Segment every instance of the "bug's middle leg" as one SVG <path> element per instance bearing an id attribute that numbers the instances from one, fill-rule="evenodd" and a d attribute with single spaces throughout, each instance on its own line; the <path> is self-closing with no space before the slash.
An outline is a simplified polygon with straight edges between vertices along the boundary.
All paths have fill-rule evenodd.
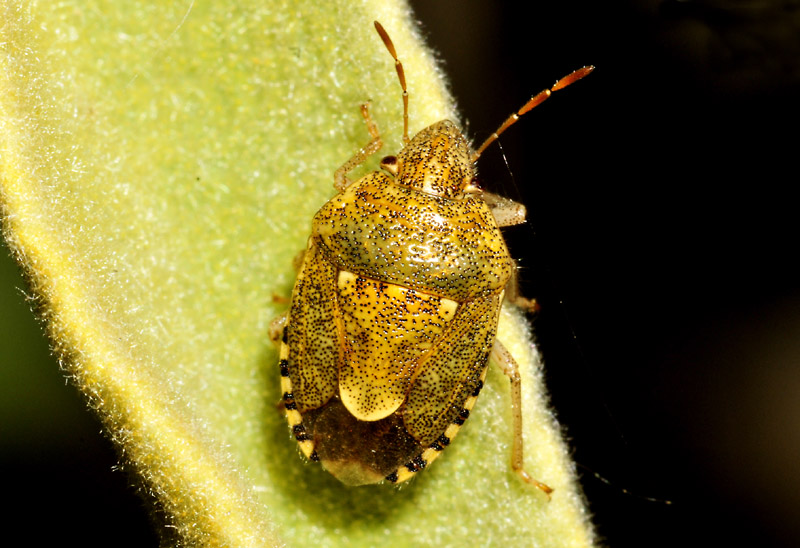
<path id="1" fill-rule="evenodd" d="M 282 335 L 288 319 L 288 310 L 271 321 L 268 328 L 268 335 L 271 341 L 274 345 L 279 346 L 281 342 Z"/>
<path id="2" fill-rule="evenodd" d="M 268 330 L 269 337 L 273 344 L 279 345 L 283 330 L 286 325 L 288 318 L 288 312 L 287 310 L 271 321 Z M 293 258 L 292 263 L 294 270 L 299 272 L 302 267 L 307 250 L 303 249 Z M 291 299 L 273 293 L 273 302 L 287 305 L 291 303 Z"/>
<path id="3" fill-rule="evenodd" d="M 491 354 L 491 358 L 509 379 L 511 383 L 511 400 L 513 423 L 512 469 L 526 482 L 533 485 L 545 493 L 549 497 L 553 489 L 545 484 L 538 481 L 529 474 L 524 468 L 524 460 L 522 418 L 521 382 L 518 365 L 511 355 L 499 340 L 495 340 Z"/>
<path id="4" fill-rule="evenodd" d="M 378 151 L 383 145 L 377 126 L 371 118 L 369 111 L 369 103 L 365 103 L 361 105 L 361 112 L 367 126 L 367 129 L 372 139 L 352 157 L 334 172 L 334 186 L 338 191 L 342 191 L 352 182 L 347 178 L 347 174 L 354 169 L 365 162 L 368 157 Z"/>
<path id="5" fill-rule="evenodd" d="M 504 290 L 504 299 L 512 304 L 521 308 L 527 313 L 532 314 L 538 312 L 540 308 L 536 299 L 531 299 L 524 297 L 521 293 L 519 285 L 519 267 L 515 265 L 512 271 L 511 276 Z"/>

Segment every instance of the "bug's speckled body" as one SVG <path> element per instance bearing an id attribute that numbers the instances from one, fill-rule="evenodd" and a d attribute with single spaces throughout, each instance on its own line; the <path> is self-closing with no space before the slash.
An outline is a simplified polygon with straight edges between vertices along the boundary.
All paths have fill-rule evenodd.
<path id="1" fill-rule="evenodd" d="M 533 479 L 523 468 L 520 378 L 515 361 L 495 337 L 500 306 L 516 268 L 498 227 L 524 222 L 525 212 L 521 205 L 480 191 L 475 184 L 474 163 L 485 147 L 520 116 L 561 88 L 591 72 L 591 68 L 580 69 L 530 100 L 474 153 L 454 123 L 443 119 L 407 139 L 407 94 L 403 69 L 388 35 L 376 21 L 376 29 L 394 59 L 404 95 L 404 146 L 397 156 L 387 156 L 380 162 L 384 172 L 373 172 L 352 183 L 345 176 L 383 145 L 365 104 L 361 108 L 372 140 L 333 174 L 338 193 L 314 215 L 311 234 L 286 317 L 276 320 L 273 335 L 281 340 L 279 364 L 284 407 L 290 427 L 304 455 L 349 485 L 405 481 L 429 464 L 448 446 L 468 417 L 482 387 L 490 354 L 510 379 L 514 429 L 513 469 L 525 480 L 549 494 L 551 489 Z"/>
<path id="2" fill-rule="evenodd" d="M 502 294 L 515 266 L 489 208 L 479 195 L 464 193 L 473 177 L 466 141 L 452 122 L 442 121 L 424 130 L 413 139 L 398 157 L 398 174 L 372 173 L 355 182 L 324 205 L 314 217 L 312 235 L 292 297 L 280 358 L 287 362 L 284 392 L 293 395 L 289 421 L 300 434 L 303 451 L 347 483 L 371 483 L 389 476 L 399 481 L 431 461 L 455 434 L 468 413 L 481 386 L 494 340 Z M 407 175 L 404 166 L 414 166 Z"/>

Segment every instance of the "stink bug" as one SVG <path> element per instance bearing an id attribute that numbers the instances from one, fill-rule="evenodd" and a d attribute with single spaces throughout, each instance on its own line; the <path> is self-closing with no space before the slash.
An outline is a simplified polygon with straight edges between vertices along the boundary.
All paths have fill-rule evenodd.
<path id="1" fill-rule="evenodd" d="M 385 29 L 375 21 L 375 28 L 394 60 L 403 95 L 404 147 L 397 155 L 382 158 L 381 169 L 352 182 L 346 175 L 383 146 L 366 104 L 361 109 L 371 140 L 334 173 L 334 186 L 339 192 L 317 212 L 287 314 L 273 322 L 272 337 L 281 341 L 279 361 L 283 406 L 291 429 L 304 455 L 348 485 L 406 481 L 433 461 L 449 445 L 469 415 L 483 385 L 490 355 L 510 379 L 513 416 L 513 469 L 528 482 L 549 493 L 551 488 L 533 479 L 523 468 L 520 376 L 516 362 L 495 336 L 500 308 L 506 293 L 516 295 L 516 264 L 510 256 L 498 227 L 524 223 L 526 210 L 520 204 L 480 191 L 473 165 L 486 147 L 520 117 L 555 92 L 588 74 L 593 67 L 579 69 L 531 99 L 474 152 L 454 123 L 443 119 L 408 139 L 408 95 L 403 66 Z"/>

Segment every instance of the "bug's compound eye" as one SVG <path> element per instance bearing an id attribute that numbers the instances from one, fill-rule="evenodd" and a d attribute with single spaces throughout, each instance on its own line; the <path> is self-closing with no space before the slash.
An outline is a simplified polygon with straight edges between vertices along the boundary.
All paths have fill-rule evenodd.
<path id="1" fill-rule="evenodd" d="M 393 175 L 397 175 L 399 168 L 399 163 L 397 157 L 392 155 L 390 155 L 381 159 L 380 163 L 380 167 Z"/>

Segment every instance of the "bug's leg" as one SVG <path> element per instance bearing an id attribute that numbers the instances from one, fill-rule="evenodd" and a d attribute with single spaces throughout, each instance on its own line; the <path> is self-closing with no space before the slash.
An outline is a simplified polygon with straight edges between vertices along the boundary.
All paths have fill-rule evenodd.
<path id="1" fill-rule="evenodd" d="M 303 249 L 292 259 L 292 266 L 297 273 L 301 270 L 307 250 Z M 272 301 L 277 304 L 288 305 L 291 303 L 291 299 L 277 294 L 273 292 Z M 276 324 L 280 319 L 284 325 L 287 318 L 283 317 L 281 318 L 277 318 L 270 323 L 270 338 L 273 338 L 272 335 L 273 324 Z M 286 316 L 285 312 L 282 316 Z M 276 342 L 274 338 L 272 342 Z"/>
<path id="2" fill-rule="evenodd" d="M 536 300 L 527 298 L 522 295 L 519 286 L 519 269 L 515 265 L 510 278 L 506 285 L 504 292 L 504 298 L 514 305 L 521 308 L 527 313 L 532 314 L 538 312 L 540 308 Z"/>
<path id="3" fill-rule="evenodd" d="M 483 199 L 489 207 L 499 227 L 518 225 L 524 223 L 526 219 L 526 210 L 525 206 L 517 202 L 492 193 L 483 192 L 481 195 Z M 525 309 L 529 314 L 538 311 L 538 306 L 535 300 L 526 298 L 522 296 L 519 289 L 518 274 L 518 269 L 514 267 L 511 277 L 505 288 L 505 298 L 515 305 Z"/>
<path id="4" fill-rule="evenodd" d="M 501 227 L 512 226 L 522 224 L 526 221 L 526 209 L 524 205 L 504 197 L 492 193 L 484 192 L 481 195 L 484 201 L 489 206 L 490 210 L 493 215 L 498 226 Z"/>
<path id="5" fill-rule="evenodd" d="M 273 344 L 278 345 L 280 344 L 287 321 L 288 317 L 288 310 L 271 321 L 268 330 L 269 337 Z"/>
<path id="6" fill-rule="evenodd" d="M 499 340 L 495 340 L 491 354 L 491 358 L 509 378 L 511 383 L 511 401 L 513 421 L 512 469 L 526 482 L 533 485 L 545 493 L 549 497 L 553 490 L 547 485 L 536 480 L 525 471 L 524 466 L 522 419 L 521 383 L 518 365 L 511 355 Z"/>
<path id="7" fill-rule="evenodd" d="M 346 188 L 352 182 L 347 178 L 347 174 L 354 169 L 365 162 L 368 157 L 378 151 L 383 146 L 377 126 L 371 118 L 369 111 L 369 103 L 365 103 L 361 105 L 361 112 L 367 126 L 367 129 L 372 139 L 352 157 L 334 172 L 334 187 L 340 192 Z"/>
<path id="8" fill-rule="evenodd" d="M 295 271 L 299 272 L 302 267 L 305 257 L 307 250 L 303 249 L 293 257 L 292 261 L 292 265 Z"/>

